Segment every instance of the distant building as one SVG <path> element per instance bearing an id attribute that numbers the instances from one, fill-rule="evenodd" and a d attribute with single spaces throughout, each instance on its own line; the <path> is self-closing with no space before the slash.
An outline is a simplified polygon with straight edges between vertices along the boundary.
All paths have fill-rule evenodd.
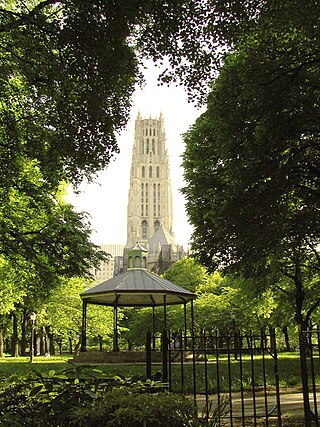
<path id="1" fill-rule="evenodd" d="M 92 273 L 96 282 L 102 282 L 111 278 L 123 271 L 123 257 L 124 245 L 115 244 L 111 245 L 106 244 L 99 247 L 111 256 L 105 261 L 101 263 L 99 269 L 93 269 Z"/>
<path id="2" fill-rule="evenodd" d="M 162 113 L 158 119 L 153 118 L 143 119 L 139 112 L 135 124 L 134 146 L 133 144 L 127 215 L 127 240 L 126 245 L 101 245 L 102 249 L 111 254 L 111 259 L 100 264 L 100 269 L 95 269 L 94 274 L 95 281 L 102 282 L 126 270 L 127 251 L 138 243 L 148 250 L 148 269 L 161 275 L 165 271 L 176 261 L 183 258 L 185 254 L 183 247 L 177 244 L 174 237 L 173 228 L 172 189 L 171 185 L 169 157 L 166 147 L 166 138 Z"/>
<path id="3" fill-rule="evenodd" d="M 159 119 L 151 118 L 143 119 L 139 112 L 135 124 L 135 133 L 131 167 L 127 217 L 127 239 L 126 248 L 130 248 L 138 242 L 149 250 L 148 261 L 148 268 L 161 274 L 174 262 L 184 256 L 183 248 L 175 242 L 173 227 L 172 191 L 170 175 L 170 167 L 168 153 L 166 147 L 166 138 L 163 117 L 161 113 Z"/>

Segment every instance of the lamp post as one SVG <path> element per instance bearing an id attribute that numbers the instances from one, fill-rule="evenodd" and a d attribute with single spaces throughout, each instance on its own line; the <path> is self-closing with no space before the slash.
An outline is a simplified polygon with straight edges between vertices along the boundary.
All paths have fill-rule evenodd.
<path id="1" fill-rule="evenodd" d="M 34 328 L 36 317 L 36 313 L 32 312 L 29 317 L 31 322 L 31 335 L 30 352 L 30 362 L 33 363 L 34 361 Z"/>

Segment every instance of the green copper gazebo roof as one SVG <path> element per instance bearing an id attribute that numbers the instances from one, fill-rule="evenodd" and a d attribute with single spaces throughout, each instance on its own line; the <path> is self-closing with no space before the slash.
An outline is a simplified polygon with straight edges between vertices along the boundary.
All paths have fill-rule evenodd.
<path id="1" fill-rule="evenodd" d="M 92 304 L 126 306 L 158 306 L 180 304 L 187 302 L 195 298 L 195 294 L 164 279 L 157 275 L 150 272 L 146 269 L 142 268 L 133 268 L 87 290 L 81 294 L 81 298 L 87 302 Z"/>

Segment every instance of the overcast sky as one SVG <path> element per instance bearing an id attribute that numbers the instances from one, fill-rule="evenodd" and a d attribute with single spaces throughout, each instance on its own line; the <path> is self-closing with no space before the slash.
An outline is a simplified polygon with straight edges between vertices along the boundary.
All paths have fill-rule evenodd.
<path id="1" fill-rule="evenodd" d="M 132 150 L 134 139 L 134 123 L 139 110 L 143 118 L 151 117 L 158 117 L 162 111 L 166 133 L 166 144 L 169 154 L 173 195 L 173 227 L 177 243 L 187 247 L 192 229 L 186 217 L 184 199 L 179 190 L 183 185 L 183 171 L 181 167 L 181 155 L 184 149 L 181 134 L 188 130 L 200 113 L 195 106 L 187 102 L 187 97 L 183 88 L 173 86 L 165 87 L 157 85 L 157 71 L 151 66 L 145 71 L 146 85 L 143 89 L 137 89 L 134 98 L 134 104 L 131 111 L 130 120 L 126 128 L 120 135 L 118 140 L 120 152 L 111 163 L 108 168 L 99 174 L 94 184 L 83 183 L 80 188 L 81 192 L 79 195 L 70 194 L 68 199 L 74 206 L 77 211 L 85 211 L 89 213 L 91 226 L 94 231 L 91 239 L 98 244 L 126 244 L 127 208 Z"/>

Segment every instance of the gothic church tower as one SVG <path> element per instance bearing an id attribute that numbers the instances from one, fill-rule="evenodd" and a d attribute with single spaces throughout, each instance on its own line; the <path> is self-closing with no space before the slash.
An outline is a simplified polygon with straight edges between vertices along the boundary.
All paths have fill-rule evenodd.
<path id="1" fill-rule="evenodd" d="M 151 237 L 158 231 L 160 227 L 166 230 L 171 236 L 173 235 L 172 224 L 173 220 L 172 205 L 172 195 L 169 160 L 165 142 L 166 138 L 165 133 L 163 117 L 161 113 L 159 119 L 148 118 L 143 120 L 139 112 L 135 124 L 135 133 L 130 176 L 130 184 L 128 201 L 127 224 L 127 247 L 134 246 L 137 241 L 146 246 Z"/>

